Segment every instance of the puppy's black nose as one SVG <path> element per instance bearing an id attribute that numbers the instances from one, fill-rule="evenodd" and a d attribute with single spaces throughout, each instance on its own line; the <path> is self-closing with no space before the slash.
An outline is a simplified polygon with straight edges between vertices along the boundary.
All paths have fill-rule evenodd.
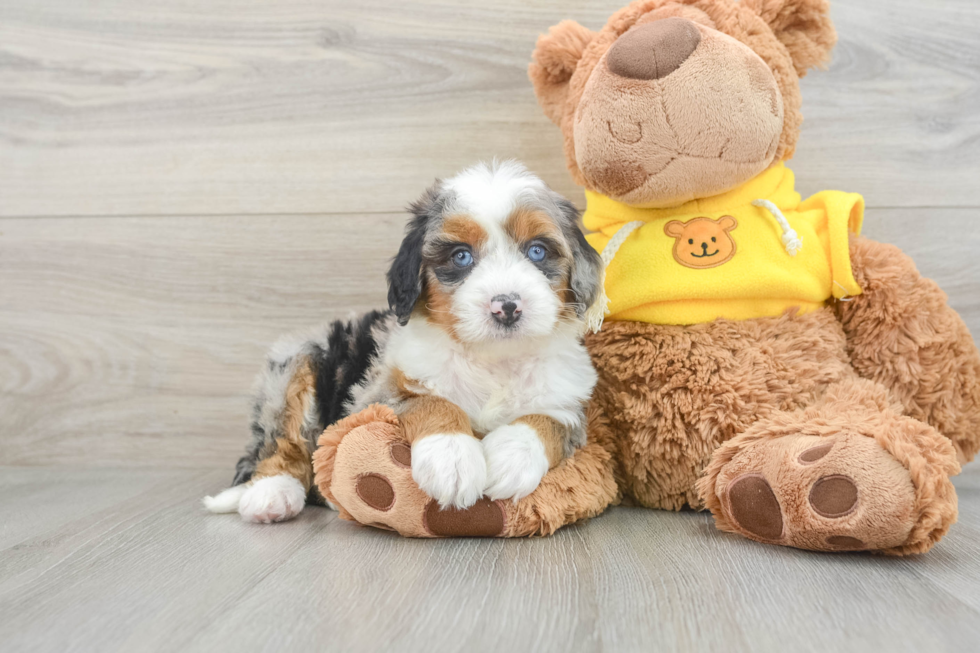
<path id="1" fill-rule="evenodd" d="M 522 302 L 519 295 L 513 293 L 509 295 L 499 295 L 494 297 L 491 301 L 490 308 L 493 318 L 499 323 L 505 326 L 511 326 L 517 322 L 520 318 L 522 313 Z"/>

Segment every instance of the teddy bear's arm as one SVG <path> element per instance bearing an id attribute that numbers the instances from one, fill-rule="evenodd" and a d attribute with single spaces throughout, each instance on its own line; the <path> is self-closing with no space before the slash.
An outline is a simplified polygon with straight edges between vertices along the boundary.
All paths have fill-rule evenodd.
<path id="1" fill-rule="evenodd" d="M 834 309 L 846 335 L 848 352 L 854 368 L 862 376 L 887 386 L 909 416 L 925 421 L 952 440 L 963 460 L 971 460 L 980 448 L 980 355 L 968 329 L 960 317 L 947 303 L 945 293 L 932 281 L 921 276 L 910 258 L 894 245 L 878 243 L 863 237 L 851 237 L 850 254 L 855 279 L 863 294 L 834 303 Z"/>

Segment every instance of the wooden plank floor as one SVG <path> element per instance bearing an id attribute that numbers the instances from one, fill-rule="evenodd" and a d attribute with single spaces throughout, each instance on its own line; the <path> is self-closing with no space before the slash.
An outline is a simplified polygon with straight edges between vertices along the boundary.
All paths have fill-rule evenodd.
<path id="1" fill-rule="evenodd" d="M 405 206 L 434 178 L 489 156 L 520 158 L 576 203 L 583 197 L 564 169 L 559 131 L 540 113 L 525 74 L 536 35 L 565 17 L 597 30 L 627 0 L 276 0 L 99 0 L 0 0 L 0 651 L 502 650 L 910 650 L 974 651 L 980 636 L 980 464 L 968 466 L 958 482 L 961 517 L 948 538 L 926 556 L 898 561 L 865 555 L 820 555 L 756 544 L 716 532 L 705 514 L 619 509 L 548 539 L 529 541 L 410 541 L 343 522 L 326 510 L 309 510 L 297 522 L 262 528 L 202 512 L 197 500 L 223 486 L 245 441 L 249 387 L 264 350 L 279 334 L 385 304 L 383 271 L 401 236 Z M 862 192 L 867 200 L 866 234 L 900 246 L 945 289 L 975 335 L 980 333 L 980 9 L 976 0 L 831 0 L 841 40 L 830 68 L 803 79 L 805 124 L 793 165 L 803 194 L 830 188 Z"/>
<path id="2" fill-rule="evenodd" d="M 222 486 L 228 471 L 1 469 L 0 515 L 0 638 L 6 651 L 423 651 L 640 651 L 663 650 L 752 651 L 794 651 L 975 651 L 980 632 L 980 469 L 974 467 L 957 479 L 962 516 L 952 533 L 927 556 L 897 560 L 865 554 L 817 554 L 758 544 L 714 530 L 709 515 L 619 508 L 591 521 L 539 540 L 410 540 L 340 520 L 328 509 L 309 508 L 295 521 L 272 526 L 244 524 L 236 515 L 205 515 L 197 500 Z"/>

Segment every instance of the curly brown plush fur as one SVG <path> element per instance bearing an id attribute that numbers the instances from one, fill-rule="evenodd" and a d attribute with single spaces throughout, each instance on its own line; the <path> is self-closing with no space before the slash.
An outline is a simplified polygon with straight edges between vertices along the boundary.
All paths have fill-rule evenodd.
<path id="1" fill-rule="evenodd" d="M 717 447 L 776 410 L 793 410 L 814 401 L 827 386 L 848 376 L 844 335 L 830 310 L 799 316 L 794 315 L 737 322 L 724 320 L 688 327 L 655 325 L 636 322 L 611 322 L 586 341 L 600 376 L 593 401 L 602 407 L 617 438 L 617 449 L 624 472 L 624 491 L 640 504 L 652 508 L 678 510 L 684 506 L 702 507 L 695 484 Z"/>
<path id="2" fill-rule="evenodd" d="M 980 448 L 980 358 L 968 329 L 958 314 L 946 304 L 946 296 L 934 282 L 920 276 L 912 260 L 896 247 L 858 238 L 852 243 L 851 258 L 856 280 L 865 292 L 849 301 L 837 303 L 834 308 L 847 336 L 847 352 L 857 372 L 886 386 L 901 403 L 907 415 L 927 423 L 952 440 L 964 462 L 972 460 Z"/>

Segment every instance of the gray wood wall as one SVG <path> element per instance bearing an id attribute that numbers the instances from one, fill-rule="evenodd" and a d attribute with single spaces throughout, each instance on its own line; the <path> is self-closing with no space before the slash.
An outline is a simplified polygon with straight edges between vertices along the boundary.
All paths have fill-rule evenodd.
<path id="1" fill-rule="evenodd" d="M 136 1 L 0 0 L 0 465 L 230 465 L 245 443 L 249 386 L 265 348 L 279 333 L 384 304 L 383 269 L 400 240 L 404 206 L 435 178 L 489 156 L 518 157 L 579 204 L 583 196 L 566 175 L 559 133 L 538 110 L 525 70 L 537 34 L 564 17 L 597 29 L 625 0 L 464 1 L 286 0 Z M 980 334 L 980 7 L 976 0 L 835 0 L 833 13 L 841 39 L 829 71 L 813 73 L 803 81 L 806 123 L 793 165 L 804 194 L 830 187 L 861 192 L 868 198 L 867 235 L 899 245 L 915 257 L 922 272 L 940 282 L 975 334 Z"/>

